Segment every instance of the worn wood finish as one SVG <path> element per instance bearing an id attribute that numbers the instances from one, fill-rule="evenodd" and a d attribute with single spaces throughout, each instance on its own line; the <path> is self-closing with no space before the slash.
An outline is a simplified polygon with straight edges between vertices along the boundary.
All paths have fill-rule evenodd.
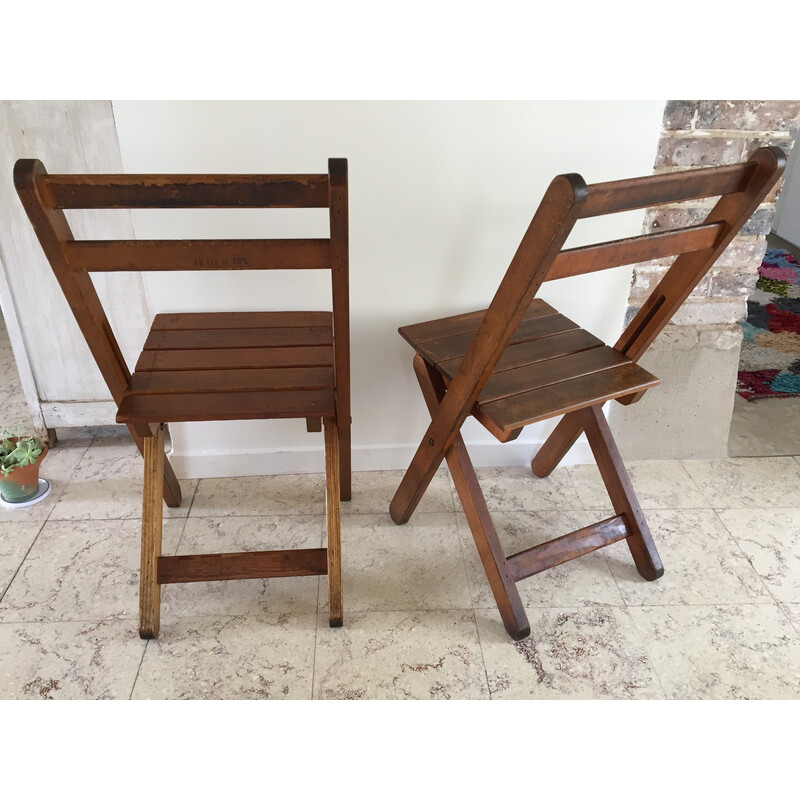
<path id="1" fill-rule="evenodd" d="M 340 627 L 343 623 L 341 561 L 340 506 L 341 489 L 339 485 L 340 467 L 339 436 L 336 417 L 323 420 L 325 448 L 326 485 L 327 568 L 329 587 L 329 627 Z"/>
<path id="2" fill-rule="evenodd" d="M 408 521 L 442 457 L 446 458 L 507 630 L 515 639 L 527 634 L 527 620 L 515 611 L 520 596 L 510 584 L 625 538 L 641 575 L 651 581 L 663 575 L 663 565 L 601 409 L 606 400 L 634 401 L 659 380 L 635 363 L 773 186 L 786 161 L 776 148 L 761 148 L 745 164 L 632 179 L 586 187 L 580 176 L 561 176 L 552 183 L 488 309 L 402 327 L 399 332 L 416 350 L 414 366 L 432 421 L 390 505 L 390 514 L 398 525 Z M 470 413 L 501 441 L 509 441 L 523 426 L 552 416 L 565 415 L 530 464 L 535 475 L 548 475 L 584 431 L 617 515 L 505 558 L 458 430 Z M 678 256 L 652 296 L 612 349 L 533 296 L 541 282 L 671 255 Z M 576 218 L 689 199 L 722 195 L 703 224 L 569 250 L 560 250 Z"/>
<path id="3" fill-rule="evenodd" d="M 519 581 L 630 536 L 625 517 L 618 515 L 580 529 L 513 555 L 508 558 L 508 566 L 509 572 L 514 581 Z"/>
<path id="4" fill-rule="evenodd" d="M 66 244 L 64 249 L 68 266 L 74 271 L 111 272 L 138 271 L 185 271 L 330 269 L 330 247 L 328 239 L 249 240 L 186 240 L 84 241 Z"/>
<path id="5" fill-rule="evenodd" d="M 39 161 L 22 160 L 15 167 L 15 184 L 43 248 L 117 406 L 117 421 L 127 424 L 145 457 L 140 608 L 140 635 L 150 638 L 159 634 L 160 583 L 329 574 L 331 626 L 342 625 L 341 551 L 339 513 L 340 498 L 350 498 L 350 404 L 347 167 L 345 159 L 330 159 L 328 175 L 215 176 L 145 175 L 48 175 Z M 172 505 L 180 501 L 180 489 L 163 453 L 164 422 L 253 419 L 304 418 L 309 432 L 319 432 L 324 417 L 328 546 L 323 549 L 160 557 L 162 496 Z M 132 376 L 129 372 L 88 273 L 97 272 L 230 269 L 330 269 L 333 311 L 165 313 L 156 316 Z M 74 241 L 62 208 L 178 208 L 330 207 L 330 232 L 328 239 L 240 240 Z"/>
<path id="6" fill-rule="evenodd" d="M 347 174 L 347 161 L 343 159 L 329 159 L 330 185 L 330 259 L 332 275 L 332 301 L 334 321 L 334 349 L 337 378 L 336 415 L 339 444 L 340 500 L 347 501 L 351 499 L 351 405 L 349 291 L 349 208 Z"/>
<path id="7" fill-rule="evenodd" d="M 158 558 L 158 582 L 162 584 L 215 581 L 322 575 L 327 574 L 327 553 L 325 548 L 304 549 L 189 555 L 162 557 Z"/>
<path id="8" fill-rule="evenodd" d="M 224 207 L 249 208 L 328 207 L 328 174 L 300 175 L 87 175 L 52 175 L 45 176 L 40 183 L 43 199 L 49 207 L 58 209 L 99 208 L 213 208 Z"/>
<path id="9" fill-rule="evenodd" d="M 474 469 L 468 455 L 463 439 L 459 433 L 446 454 L 446 461 L 491 588 L 505 627 L 510 636 L 516 640 L 524 638 L 530 634 L 530 627 L 519 594 L 509 573 L 507 563 Z M 420 355 L 415 355 L 413 363 L 415 373 L 430 414 L 434 415 L 446 392 L 441 376 Z"/>
<path id="10" fill-rule="evenodd" d="M 409 519 L 472 407 L 542 282 L 551 264 L 563 245 L 578 216 L 578 208 L 586 199 L 586 185 L 578 175 L 558 176 L 552 182 L 523 239 L 465 355 L 462 363 L 434 417 L 390 505 L 390 515 L 400 525 Z"/>
<path id="11" fill-rule="evenodd" d="M 162 542 L 163 488 L 163 471 L 165 459 L 164 446 L 164 429 L 162 425 L 157 425 L 154 435 L 144 439 L 142 526 L 139 617 L 139 634 L 141 638 L 155 638 L 159 635 L 160 619 L 160 586 L 158 578 L 158 562 L 161 555 Z"/>

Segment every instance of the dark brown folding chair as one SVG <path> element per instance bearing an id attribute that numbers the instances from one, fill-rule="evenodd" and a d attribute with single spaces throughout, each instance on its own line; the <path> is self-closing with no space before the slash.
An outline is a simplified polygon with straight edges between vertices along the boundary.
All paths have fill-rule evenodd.
<path id="1" fill-rule="evenodd" d="M 330 626 L 342 625 L 339 501 L 351 498 L 347 161 L 330 158 L 328 174 L 278 175 L 49 175 L 38 160 L 18 160 L 14 174 L 16 188 L 44 251 L 118 408 L 117 421 L 127 425 L 144 459 L 139 635 L 146 639 L 159 635 L 160 586 L 167 583 L 328 574 Z M 161 553 L 162 499 L 172 508 L 181 504 L 180 486 L 164 454 L 164 422 L 304 417 L 308 431 L 324 431 L 326 479 L 327 548 L 162 557 Z M 200 313 L 157 314 L 132 376 L 129 371 L 91 280 L 90 272 L 140 271 L 249 270 L 256 269 L 330 269 L 333 311 Z M 330 238 L 323 239 L 100 241 L 74 241 L 63 209 L 104 208 L 224 208 L 329 208 Z"/>
<path id="2" fill-rule="evenodd" d="M 561 563 L 625 538 L 639 573 L 649 581 L 663 575 L 662 564 L 601 408 L 610 399 L 632 404 L 659 380 L 636 363 L 772 188 L 785 168 L 785 155 L 777 148 L 761 148 L 746 162 L 737 165 L 697 169 L 586 186 L 579 174 L 560 175 L 552 181 L 488 309 L 402 327 L 399 332 L 415 348 L 414 369 L 432 420 L 389 508 L 395 523 L 407 523 L 439 465 L 445 457 L 505 626 L 513 639 L 525 638 L 531 631 L 515 583 Z M 526 425 L 560 415 L 565 415 L 531 462 L 533 474 L 543 478 L 555 468 L 582 433 L 586 433 L 616 515 L 519 553 L 505 557 L 459 430 L 470 413 L 502 443 L 514 439 Z M 612 349 L 535 296 L 542 282 L 675 255 L 674 262 Z M 720 197 L 702 224 L 574 249 L 561 250 L 577 219 L 705 197 Z"/>

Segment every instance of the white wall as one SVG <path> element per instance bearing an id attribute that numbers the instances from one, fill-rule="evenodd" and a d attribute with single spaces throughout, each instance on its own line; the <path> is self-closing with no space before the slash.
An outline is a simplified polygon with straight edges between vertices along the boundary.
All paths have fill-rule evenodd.
<path id="1" fill-rule="evenodd" d="M 328 156 L 348 157 L 350 186 L 353 435 L 355 469 L 405 468 L 429 421 L 411 369 L 412 352 L 395 331 L 401 325 L 487 306 L 550 180 L 558 173 L 579 172 L 591 183 L 652 173 L 664 101 L 474 102 L 117 102 L 113 103 L 124 169 L 128 172 L 325 172 Z M 187 476 L 321 470 L 321 434 L 306 434 L 303 420 L 172 425 L 175 470 Z M 243 310 L 279 308 L 330 308 L 326 273 L 230 273 L 164 274 L 145 278 L 151 314 L 171 310 Z M 326 236 L 325 211 L 211 211 L 135 212 L 134 225 L 139 238 L 225 236 Z M 551 283 L 541 295 L 598 336 L 613 341 L 620 331 L 628 293 L 630 268 Z M 478 464 L 526 463 L 555 421 L 529 427 L 516 442 L 501 446 L 472 419 L 463 430 Z M 575 245 L 641 233 L 642 212 L 582 222 L 569 242 Z M 586 460 L 588 452 L 577 447 L 573 459 Z"/>
<path id="2" fill-rule="evenodd" d="M 800 133 L 798 131 L 790 154 L 786 172 L 784 185 L 776 207 L 776 213 L 773 225 L 773 230 L 777 235 L 800 248 L 800 167 L 798 167 L 798 147 L 800 143 Z"/>

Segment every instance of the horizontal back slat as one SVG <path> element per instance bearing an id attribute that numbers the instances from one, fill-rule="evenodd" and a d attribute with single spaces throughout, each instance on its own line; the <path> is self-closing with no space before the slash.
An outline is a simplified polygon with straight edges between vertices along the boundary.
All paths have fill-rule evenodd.
<path id="1" fill-rule="evenodd" d="M 580 212 L 580 217 L 584 218 L 653 206 L 727 194 L 744 190 L 754 169 L 754 163 L 747 162 L 740 164 L 656 175 L 589 185 L 587 199 Z"/>
<path id="2" fill-rule="evenodd" d="M 550 281 L 606 269 L 713 247 L 723 228 L 722 222 L 682 229 L 662 232 L 562 251 L 554 261 L 545 280 Z"/>
<path id="3" fill-rule="evenodd" d="M 82 175 L 45 175 L 38 178 L 37 187 L 46 207 L 59 209 L 102 208 L 204 208 L 231 207 L 298 208 L 327 207 L 329 203 L 328 174 L 288 175 Z"/>
<path id="4" fill-rule="evenodd" d="M 88 271 L 105 272 L 122 271 L 284 269 L 330 269 L 330 239 L 283 239 L 261 240 L 240 240 L 154 240 L 86 241 L 70 242 L 63 245 L 68 266 L 75 271 Z"/>

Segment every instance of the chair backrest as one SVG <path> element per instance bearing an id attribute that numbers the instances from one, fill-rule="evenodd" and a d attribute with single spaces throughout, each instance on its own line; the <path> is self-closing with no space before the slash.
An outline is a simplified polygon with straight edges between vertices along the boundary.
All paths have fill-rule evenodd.
<path id="1" fill-rule="evenodd" d="M 131 376 L 90 277 L 90 272 L 306 269 L 329 269 L 331 274 L 334 339 L 334 379 L 342 394 L 349 396 L 349 291 L 347 159 L 328 159 L 328 174 L 260 175 L 115 175 L 89 174 L 49 175 L 39 160 L 20 159 L 14 169 L 15 186 L 49 262 L 115 401 L 119 403 Z M 174 208 L 325 208 L 329 208 L 330 236 L 325 239 L 161 240 L 75 241 L 64 213 L 64 209 Z"/>
<path id="2" fill-rule="evenodd" d="M 614 347 L 635 362 L 645 351 L 771 190 L 785 168 L 786 157 L 778 147 L 766 147 L 756 150 L 748 161 L 735 165 L 695 169 L 685 171 L 589 185 L 577 174 L 558 175 L 548 188 L 446 394 L 439 412 L 443 428 L 449 431 L 448 442 L 466 418 L 542 282 L 670 256 L 678 256 Z M 577 219 L 710 197 L 720 197 L 702 224 L 566 250 L 562 248 Z"/>

